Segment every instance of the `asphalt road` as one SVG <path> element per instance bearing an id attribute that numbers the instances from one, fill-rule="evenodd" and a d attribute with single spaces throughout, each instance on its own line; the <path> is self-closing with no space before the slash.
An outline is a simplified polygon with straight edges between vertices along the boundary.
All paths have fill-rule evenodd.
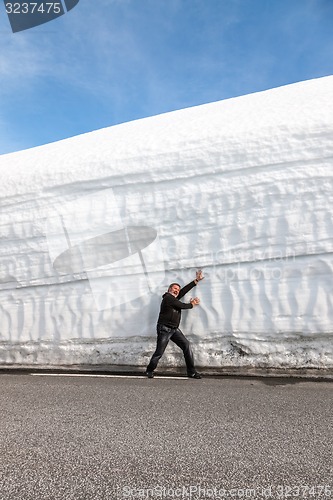
<path id="1" fill-rule="evenodd" d="M 16 374 L 0 374 L 0 500 L 99 500 L 133 498 L 191 499 L 218 498 L 288 498 L 333 499 L 333 460 L 332 456 L 333 430 L 333 382 L 325 382 L 240 378 L 207 378 L 200 380 L 158 378 L 59 376 Z"/>

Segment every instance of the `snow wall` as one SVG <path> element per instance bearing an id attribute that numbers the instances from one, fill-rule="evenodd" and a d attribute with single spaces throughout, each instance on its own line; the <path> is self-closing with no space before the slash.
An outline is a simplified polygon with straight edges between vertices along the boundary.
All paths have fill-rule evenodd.
<path id="1" fill-rule="evenodd" d="M 201 299 L 201 305 L 183 314 L 181 327 L 191 340 L 198 367 L 219 370 L 238 368 L 269 368 L 276 369 L 333 368 L 333 237 L 333 77 L 325 77 L 253 94 L 130 122 L 29 150 L 1 156 L 0 308 L 0 366 L 116 366 L 145 367 L 155 347 L 155 330 L 161 296 L 172 280 L 185 284 L 193 279 L 197 268 L 202 268 L 206 277 L 192 293 Z M 182 353 L 170 343 L 159 367 L 184 367 Z"/>

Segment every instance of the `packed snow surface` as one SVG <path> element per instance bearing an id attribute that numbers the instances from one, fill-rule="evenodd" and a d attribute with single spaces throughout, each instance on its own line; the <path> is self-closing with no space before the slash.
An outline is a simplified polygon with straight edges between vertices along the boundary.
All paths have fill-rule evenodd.
<path id="1" fill-rule="evenodd" d="M 70 365 L 75 364 L 145 366 L 155 346 L 155 329 L 161 297 L 170 282 L 189 283 L 195 276 L 195 270 L 202 267 L 205 278 L 183 301 L 195 295 L 201 299 L 201 305 L 183 313 L 181 327 L 192 342 L 198 367 L 332 368 L 333 312 L 333 219 L 333 80 L 332 76 L 130 122 L 29 150 L 1 156 L 0 277 L 0 364 Z M 181 352 L 170 344 L 160 366 L 184 365 Z"/>

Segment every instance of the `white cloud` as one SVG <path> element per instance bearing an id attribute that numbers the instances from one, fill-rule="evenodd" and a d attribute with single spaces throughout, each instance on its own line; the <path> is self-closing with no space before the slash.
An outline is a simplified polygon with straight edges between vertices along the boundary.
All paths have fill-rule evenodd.
<path id="1" fill-rule="evenodd" d="M 12 85 L 17 81 L 21 81 L 22 77 L 30 78 L 38 74 L 42 67 L 39 55 L 33 48 L 32 44 L 27 37 L 19 37 L 9 36 L 6 40 L 6 45 L 0 53 L 0 76 L 2 83 L 8 82 Z M 2 90 L 4 90 L 4 85 L 2 85 Z"/>

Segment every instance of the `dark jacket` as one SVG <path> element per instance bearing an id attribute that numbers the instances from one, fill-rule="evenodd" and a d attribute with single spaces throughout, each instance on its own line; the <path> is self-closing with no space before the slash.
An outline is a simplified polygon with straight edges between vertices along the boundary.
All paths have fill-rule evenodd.
<path id="1" fill-rule="evenodd" d="M 194 306 L 190 303 L 184 303 L 179 300 L 182 297 L 192 289 L 196 284 L 194 280 L 181 289 L 177 298 L 167 291 L 163 296 L 158 319 L 158 324 L 162 324 L 174 328 L 178 328 L 181 318 L 181 309 L 190 309 Z"/>

